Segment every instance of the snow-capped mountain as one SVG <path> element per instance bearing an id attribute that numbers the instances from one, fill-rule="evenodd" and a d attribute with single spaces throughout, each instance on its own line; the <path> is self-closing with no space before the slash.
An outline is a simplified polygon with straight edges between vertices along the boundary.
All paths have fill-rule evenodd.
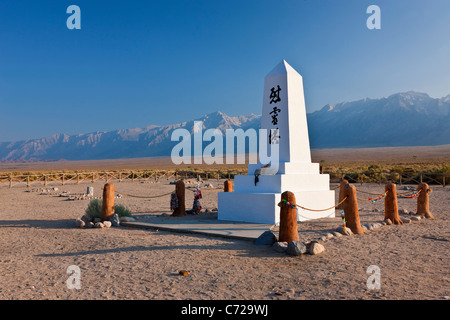
<path id="1" fill-rule="evenodd" d="M 431 98 L 426 93 L 411 92 L 397 93 L 385 98 L 375 99 L 366 98 L 361 100 L 325 106 L 320 110 L 307 115 L 311 148 L 349 148 L 407 146 L 420 146 L 450 144 L 450 95 L 439 99 Z M 47 160 L 63 159 L 72 160 L 84 160 L 130 158 L 160 156 L 170 156 L 172 148 L 179 142 L 170 140 L 172 131 L 177 128 L 183 128 L 192 133 L 194 129 L 194 121 L 203 121 L 203 129 L 217 128 L 224 133 L 226 129 L 259 129 L 261 116 L 252 114 L 232 117 L 218 111 L 197 119 L 177 124 L 159 126 L 155 125 L 139 128 L 74 135 L 60 133 L 49 137 L 15 142 L 0 142 L 0 160 L 32 159 Z"/>

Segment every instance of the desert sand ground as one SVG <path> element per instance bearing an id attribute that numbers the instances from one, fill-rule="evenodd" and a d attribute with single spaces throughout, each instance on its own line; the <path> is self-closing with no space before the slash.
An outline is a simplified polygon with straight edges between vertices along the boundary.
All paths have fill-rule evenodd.
<path id="1" fill-rule="evenodd" d="M 399 226 L 385 226 L 362 235 L 340 237 L 321 242 L 325 247 L 325 252 L 319 255 L 305 255 L 294 257 L 276 252 L 269 246 L 257 246 L 249 241 L 132 228 L 86 229 L 75 228 L 74 220 L 82 216 L 88 204 L 88 200 L 67 201 L 59 192 L 85 193 L 87 186 L 94 186 L 95 196 L 101 196 L 102 182 L 93 184 L 55 185 L 59 191 L 53 194 L 40 194 L 24 187 L 9 188 L 0 186 L 0 299 L 25 299 L 88 300 L 119 299 L 123 300 L 146 299 L 174 300 L 185 299 L 225 300 L 242 299 L 284 300 L 295 299 L 411 299 L 438 300 L 447 299 L 450 294 L 450 276 L 449 267 L 450 232 L 449 223 L 450 187 L 432 186 L 430 206 L 436 220 L 423 220 Z M 144 221 L 149 216 L 169 213 L 169 196 L 149 200 L 124 196 L 115 202 L 129 207 L 138 221 Z M 157 195 L 173 190 L 174 186 L 164 179 L 158 183 L 125 182 L 115 183 L 116 191 L 137 195 Z M 341 225 L 340 210 L 336 210 L 336 218 L 299 223 L 300 240 L 314 239 Z M 359 200 L 361 223 L 383 220 L 384 200 L 373 203 Z M 381 288 L 370 290 L 367 286 L 367 267 L 377 265 L 381 272 Z M 67 270 L 73 264 L 81 269 L 81 289 L 68 289 L 66 281 L 69 277 Z M 217 193 L 205 193 L 201 202 L 204 210 L 217 208 Z M 359 190 L 383 194 L 384 186 L 376 184 L 356 185 Z M 399 207 L 409 210 L 416 210 L 416 199 L 399 199 Z M 207 212 L 198 217 L 192 216 L 188 218 L 214 217 L 214 213 Z M 192 197 L 187 190 L 187 208 L 192 205 Z M 178 270 L 189 270 L 187 277 L 179 275 Z M 208 181 L 215 186 L 222 186 L 224 182 Z"/>

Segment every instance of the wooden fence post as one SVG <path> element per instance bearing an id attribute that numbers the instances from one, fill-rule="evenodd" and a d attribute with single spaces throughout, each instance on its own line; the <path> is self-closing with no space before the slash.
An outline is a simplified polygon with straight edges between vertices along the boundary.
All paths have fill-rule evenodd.
<path id="1" fill-rule="evenodd" d="M 344 179 L 343 178 L 340 182 L 338 203 L 339 203 L 343 200 L 345 196 L 344 193 L 344 189 L 345 185 L 349 183 L 348 180 Z M 336 207 L 338 209 L 343 209 L 343 203 Z"/>
<path id="2" fill-rule="evenodd" d="M 108 221 L 110 217 L 114 214 L 114 198 L 115 200 L 114 184 L 110 183 L 106 183 L 104 186 L 103 193 L 102 215 L 102 221 Z"/>
<path id="3" fill-rule="evenodd" d="M 385 198 L 385 220 L 390 219 L 391 220 L 393 224 L 403 224 L 402 220 L 399 218 L 398 207 L 397 198 L 396 185 L 392 183 L 391 184 L 387 184 L 385 187 L 385 192 L 387 192 Z"/>
<path id="4" fill-rule="evenodd" d="M 232 181 L 230 180 L 226 180 L 224 183 L 224 192 L 233 192 L 233 188 Z"/>
<path id="5" fill-rule="evenodd" d="M 423 216 L 426 218 L 429 218 L 434 219 L 434 217 L 431 213 L 429 209 L 429 195 L 432 191 L 429 187 L 427 183 L 420 183 L 418 187 L 419 194 L 417 200 L 417 213 L 415 214 Z"/>
<path id="6" fill-rule="evenodd" d="M 365 232 L 360 223 L 358 206 L 357 201 L 356 189 L 354 185 L 350 184 L 346 184 L 344 187 L 344 198 L 347 197 L 343 204 L 344 215 L 346 222 L 346 226 L 350 228 L 354 234 L 364 234 Z"/>
<path id="7" fill-rule="evenodd" d="M 186 216 L 187 214 L 185 210 L 185 183 L 182 181 L 177 181 L 175 185 L 175 191 L 178 201 L 178 206 L 173 212 L 172 216 Z"/>
<path id="8" fill-rule="evenodd" d="M 280 242 L 285 242 L 289 243 L 292 241 L 298 241 L 299 239 L 297 221 L 297 212 L 296 208 L 291 206 L 296 204 L 295 196 L 291 191 L 286 191 L 281 194 L 281 199 L 287 201 L 289 204 L 284 203 L 283 201 L 279 203 L 280 209 L 279 239 L 277 240 Z"/>

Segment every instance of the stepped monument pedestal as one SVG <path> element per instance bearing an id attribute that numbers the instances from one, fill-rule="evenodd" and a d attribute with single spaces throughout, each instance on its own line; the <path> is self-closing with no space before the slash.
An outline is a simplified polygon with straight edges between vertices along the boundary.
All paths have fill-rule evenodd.
<path id="1" fill-rule="evenodd" d="M 335 206 L 335 192 L 329 189 L 329 174 L 320 174 L 319 164 L 311 162 L 311 158 L 302 77 L 284 60 L 265 77 L 264 87 L 263 110 L 261 121 L 261 129 L 267 129 L 267 150 L 278 150 L 278 163 L 268 163 L 249 164 L 247 175 L 237 175 L 234 179 L 234 192 L 222 192 L 218 194 L 218 220 L 225 220 L 279 225 L 279 204 L 282 192 L 289 191 L 294 193 L 298 205 L 310 209 L 319 210 Z M 298 208 L 298 221 L 335 216 L 335 208 L 323 211 L 312 211 Z"/>

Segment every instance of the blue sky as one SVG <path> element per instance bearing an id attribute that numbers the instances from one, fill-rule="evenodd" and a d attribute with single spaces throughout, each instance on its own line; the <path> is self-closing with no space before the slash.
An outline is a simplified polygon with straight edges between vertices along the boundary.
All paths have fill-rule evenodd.
<path id="1" fill-rule="evenodd" d="M 427 93 L 437 98 L 450 94 L 450 0 L 341 0 L 291 0 L 269 1 L 260 0 L 154 1 L 123 1 L 83 0 L 35 1 L 1 0 L 0 5 L 0 141 L 11 141 L 48 136 L 60 132 L 71 134 L 139 127 L 155 124 L 177 123 L 220 110 L 230 115 L 261 113 L 264 76 L 283 58 L 303 76 L 307 111 L 311 112 L 330 104 L 367 97 L 378 98 L 398 92 L 413 90 Z M 381 30 L 369 30 L 366 26 L 367 6 L 377 4 L 381 10 Z M 66 8 L 73 3 L 81 8 L 81 30 L 68 30 Z"/>

